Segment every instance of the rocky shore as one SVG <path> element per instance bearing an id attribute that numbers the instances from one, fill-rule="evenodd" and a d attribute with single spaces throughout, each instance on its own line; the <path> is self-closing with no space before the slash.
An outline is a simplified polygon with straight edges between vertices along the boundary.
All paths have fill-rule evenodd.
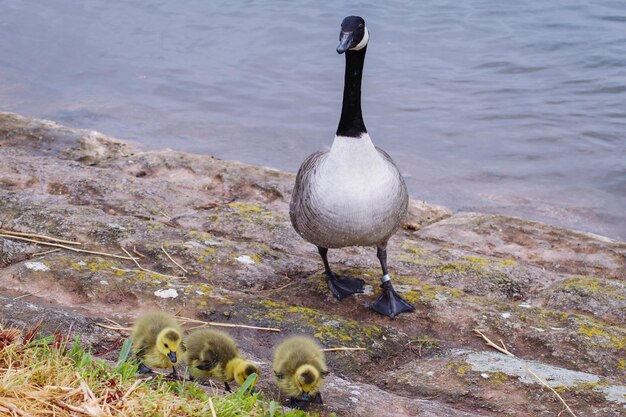
<path id="1" fill-rule="evenodd" d="M 230 330 L 248 356 L 261 366 L 261 390 L 271 397 L 277 397 L 270 370 L 272 348 L 287 333 L 313 334 L 326 347 L 366 347 L 367 351 L 327 353 L 331 371 L 324 392 L 324 412 L 335 412 L 340 416 L 556 416 L 565 408 L 554 393 L 531 376 L 530 369 L 558 392 L 578 416 L 623 416 L 626 409 L 626 243 L 602 237 L 507 216 L 457 212 L 413 200 L 405 226 L 389 241 L 390 267 L 399 291 L 418 308 L 393 320 L 376 315 L 366 307 L 377 291 L 379 268 L 373 248 L 349 248 L 329 252 L 334 269 L 365 278 L 368 292 L 339 302 L 327 291 L 317 250 L 294 233 L 288 218 L 288 203 L 295 175 L 237 162 L 171 151 L 144 152 L 96 132 L 71 129 L 46 121 L 27 119 L 11 113 L 0 113 L 0 229 L 45 235 L 83 243 L 80 249 L 125 256 L 121 248 L 141 254 L 140 267 L 131 260 L 68 250 L 44 253 L 55 248 L 7 237 L 0 237 L 0 322 L 24 327 L 43 319 L 47 330 L 70 327 L 97 353 L 109 350 L 124 334 L 94 326 L 108 317 L 122 323 L 132 320 L 140 310 L 155 307 L 200 320 L 280 328 L 281 333 L 244 329 Z M 473 331 L 479 329 L 494 342 L 503 343 L 515 358 L 495 351 Z"/>

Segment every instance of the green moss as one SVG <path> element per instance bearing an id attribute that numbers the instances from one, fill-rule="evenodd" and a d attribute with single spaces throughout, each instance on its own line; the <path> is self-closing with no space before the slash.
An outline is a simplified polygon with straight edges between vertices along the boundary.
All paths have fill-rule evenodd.
<path id="1" fill-rule="evenodd" d="M 402 245 L 402 250 L 401 254 L 398 258 L 401 262 L 406 262 L 418 265 L 435 265 L 440 263 L 441 259 L 431 252 L 424 249 L 420 248 L 416 242 L 411 240 L 405 240 Z"/>
<path id="2" fill-rule="evenodd" d="M 495 383 L 498 384 L 502 384 L 506 382 L 508 380 L 508 376 L 503 372 L 498 371 L 498 372 L 491 373 L 491 377 L 490 380 Z"/>
<path id="3" fill-rule="evenodd" d="M 201 243 L 205 243 L 204 242 L 213 240 L 213 236 L 209 233 L 203 231 L 199 231 L 194 230 L 190 231 L 186 234 L 186 239 L 195 240 Z"/>
<path id="4" fill-rule="evenodd" d="M 101 258 L 96 258 L 87 264 L 87 268 L 92 272 L 94 272 L 113 269 L 113 267 L 116 267 L 120 264 L 117 262 L 111 261 L 107 259 L 106 260 Z"/>
<path id="5" fill-rule="evenodd" d="M 379 283 L 380 275 L 380 269 L 372 269 L 356 267 L 351 267 L 347 268 L 339 268 L 336 272 L 342 275 L 353 277 L 357 277 L 365 279 L 367 281 L 371 281 Z M 325 281 L 327 277 L 322 273 L 317 275 L 321 284 L 327 289 Z"/>
<path id="6" fill-rule="evenodd" d="M 578 332 L 590 339 L 593 343 L 605 348 L 612 348 L 622 350 L 626 348 L 626 328 L 619 326 L 612 326 L 607 324 L 600 320 L 591 317 L 579 315 L 573 315 L 573 319 L 578 327 Z"/>
<path id="7" fill-rule="evenodd" d="M 207 219 L 216 226 L 222 226 L 233 230 L 238 233 L 249 233 L 251 226 L 261 226 L 267 229 L 272 230 L 285 223 L 286 219 L 283 214 L 268 210 L 257 204 L 252 204 L 240 202 L 234 202 L 227 205 L 221 206 L 213 210 Z"/>
<path id="8" fill-rule="evenodd" d="M 117 276 L 120 269 L 124 269 L 118 260 L 112 260 L 111 258 L 87 257 L 83 259 L 77 260 L 75 258 L 62 256 L 58 256 L 56 259 L 62 266 L 71 268 L 80 272 L 99 272 L 103 271 L 115 273 Z"/>
<path id="9" fill-rule="evenodd" d="M 228 205 L 228 206 L 237 210 L 242 213 L 260 213 L 264 212 L 264 209 L 255 204 L 248 204 L 241 202 L 233 202 Z"/>
<path id="10" fill-rule="evenodd" d="M 461 377 L 465 377 L 466 374 L 472 370 L 471 366 L 465 362 L 455 361 L 453 361 L 447 365 L 448 368 L 458 376 Z"/>
<path id="11" fill-rule="evenodd" d="M 577 276 L 565 280 L 559 286 L 561 290 L 570 293 L 583 297 L 591 297 L 595 298 L 604 297 L 610 298 L 616 300 L 626 300 L 626 290 L 620 287 L 619 283 L 604 279 L 591 277 Z"/>
<path id="12" fill-rule="evenodd" d="M 327 346 L 343 346 L 347 341 L 357 346 L 370 346 L 374 343 L 381 343 L 385 332 L 379 327 L 375 325 L 365 325 L 351 319 L 336 315 L 329 315 L 310 308 L 291 305 L 266 299 L 259 302 L 260 311 L 248 315 L 248 317 L 274 326 L 311 334 Z"/>
<path id="13" fill-rule="evenodd" d="M 166 226 L 162 223 L 158 222 L 150 222 L 145 225 L 147 231 L 150 232 L 158 230 L 163 228 Z"/>
<path id="14" fill-rule="evenodd" d="M 485 377 L 480 380 L 484 382 L 485 383 L 487 383 L 500 385 L 505 383 L 509 380 L 509 376 L 505 373 L 500 371 L 495 371 L 497 372 L 484 372 L 485 376 Z"/>
<path id="15" fill-rule="evenodd" d="M 561 395 L 568 393 L 574 393 L 578 395 L 586 396 L 590 396 L 602 401 L 606 400 L 605 396 L 601 390 L 611 384 L 604 382 L 598 381 L 596 382 L 579 382 L 572 386 L 558 386 L 553 388 Z"/>
<path id="16" fill-rule="evenodd" d="M 493 259 L 474 256 L 464 256 L 463 258 L 475 264 L 485 266 L 494 266 L 513 267 L 518 265 L 516 261 L 505 259 L 504 260 L 498 259 Z"/>
<path id="17" fill-rule="evenodd" d="M 473 256 L 464 256 L 463 260 L 444 263 L 433 268 L 433 272 L 439 275 L 455 274 L 464 275 L 474 275 L 485 276 L 504 273 L 506 269 L 517 266 L 516 262 L 509 260 L 492 259 Z"/>
<path id="18" fill-rule="evenodd" d="M 504 318 L 498 313 L 494 318 L 497 329 L 504 329 L 517 325 L 515 318 L 518 318 L 526 326 L 543 330 L 553 328 L 566 328 L 571 326 L 569 319 L 570 315 L 565 313 L 540 307 L 526 308 L 512 305 L 507 303 L 486 299 L 482 297 L 475 297 L 476 303 L 481 303 L 486 306 L 489 310 L 495 309 L 500 312 L 510 312 L 512 317 Z"/>
<path id="19" fill-rule="evenodd" d="M 423 284 L 415 281 L 411 286 L 411 290 L 404 292 L 401 294 L 403 298 L 412 303 L 426 303 L 439 300 L 444 300 L 448 298 L 458 298 L 466 295 L 463 291 L 457 288 L 451 287 Z M 407 280 L 398 279 L 399 282 L 406 282 Z"/>

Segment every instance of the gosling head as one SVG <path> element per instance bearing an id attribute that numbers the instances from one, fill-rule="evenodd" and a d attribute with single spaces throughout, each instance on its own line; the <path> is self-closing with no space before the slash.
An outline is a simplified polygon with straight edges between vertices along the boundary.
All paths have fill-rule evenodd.
<path id="1" fill-rule="evenodd" d="M 236 382 L 241 385 L 251 374 L 256 373 L 258 376 L 258 369 L 252 362 L 244 361 L 237 365 L 234 371 L 233 375 Z"/>
<path id="2" fill-rule="evenodd" d="M 302 393 L 302 400 L 308 401 L 309 395 L 315 395 L 319 391 L 321 380 L 321 375 L 317 368 L 316 368 L 311 365 L 306 364 L 300 366 L 296 371 L 294 375 L 295 383 Z"/>
<path id="3" fill-rule="evenodd" d="M 340 42 L 336 49 L 339 54 L 341 54 L 347 51 L 356 51 L 361 50 L 366 47 L 369 39 L 369 32 L 365 24 L 364 19 L 358 16 L 347 16 L 342 22 L 339 37 Z"/>
<path id="4" fill-rule="evenodd" d="M 176 329 L 172 328 L 165 328 L 158 334 L 156 342 L 156 347 L 159 352 L 165 356 L 167 356 L 172 363 L 177 363 L 177 352 L 181 344 L 182 338 L 181 334 Z"/>

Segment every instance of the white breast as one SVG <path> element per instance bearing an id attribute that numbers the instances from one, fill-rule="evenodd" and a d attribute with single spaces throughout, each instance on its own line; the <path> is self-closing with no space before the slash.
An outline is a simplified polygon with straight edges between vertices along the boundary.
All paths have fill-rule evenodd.
<path id="1" fill-rule="evenodd" d="M 363 206 L 373 204 L 378 205 L 384 203 L 390 196 L 389 186 L 393 186 L 394 181 L 397 181 L 397 174 L 394 166 L 389 164 L 376 149 L 368 135 L 364 134 L 363 138 L 336 137 L 328 156 L 318 170 L 315 181 L 315 190 L 324 206 L 339 213 L 347 211 L 351 213 L 354 209 L 365 210 Z"/>
<path id="2" fill-rule="evenodd" d="M 309 199 L 309 207 L 314 215 L 309 219 L 316 224 L 310 224 L 306 229 L 316 231 L 318 245 L 328 247 L 338 247 L 358 245 L 366 246 L 384 243 L 396 229 L 406 212 L 407 194 L 405 185 L 395 165 L 375 148 L 366 132 L 361 138 L 336 137 L 329 153 L 321 160 L 310 178 Z"/>

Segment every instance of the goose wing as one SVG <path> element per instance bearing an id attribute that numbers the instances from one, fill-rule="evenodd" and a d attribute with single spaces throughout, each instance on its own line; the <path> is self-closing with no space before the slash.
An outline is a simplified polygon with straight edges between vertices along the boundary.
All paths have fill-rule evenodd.
<path id="1" fill-rule="evenodd" d="M 306 158 L 298 171 L 290 203 L 290 217 L 295 227 L 298 218 L 301 213 L 301 208 L 308 196 L 308 191 L 311 186 L 311 180 L 314 173 L 321 160 L 326 157 L 329 151 L 320 151 L 313 154 Z"/>

